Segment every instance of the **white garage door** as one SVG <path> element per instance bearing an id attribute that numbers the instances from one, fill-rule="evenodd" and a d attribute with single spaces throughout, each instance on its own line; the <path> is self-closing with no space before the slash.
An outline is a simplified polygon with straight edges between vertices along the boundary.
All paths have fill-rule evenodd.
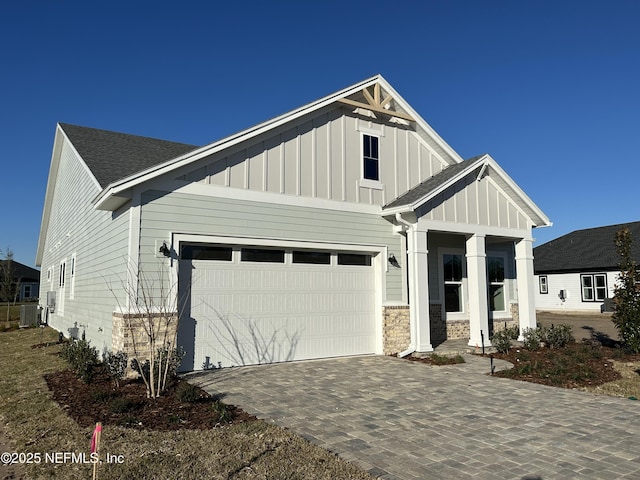
<path id="1" fill-rule="evenodd" d="M 234 366 L 372 353 L 376 352 L 376 298 L 372 255 L 368 253 L 198 244 L 181 246 L 181 289 L 190 284 L 190 302 L 181 318 L 179 341 L 186 348 L 188 360 L 184 367 L 191 369 Z M 193 366 L 187 363 L 193 357 Z"/>

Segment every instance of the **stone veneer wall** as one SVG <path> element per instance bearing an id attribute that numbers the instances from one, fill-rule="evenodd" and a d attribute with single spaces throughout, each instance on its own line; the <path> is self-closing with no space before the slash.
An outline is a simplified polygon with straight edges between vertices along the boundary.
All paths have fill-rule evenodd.
<path id="1" fill-rule="evenodd" d="M 144 322 L 149 318 L 149 314 L 133 314 L 113 312 L 112 351 L 115 352 L 123 351 L 127 353 L 129 360 L 129 365 L 127 369 L 127 376 L 131 376 L 134 374 L 130 370 L 130 360 L 137 356 L 142 362 L 150 356 L 150 346 L 149 339 L 144 327 Z M 164 340 L 171 342 L 172 346 L 171 348 L 175 348 L 175 344 L 177 333 L 178 318 L 177 313 L 164 313 L 160 314 L 152 314 L 159 328 L 159 333 L 156 342 L 157 349 L 161 347 Z"/>
<path id="2" fill-rule="evenodd" d="M 446 331 L 447 339 L 469 339 L 470 335 L 470 331 L 469 320 L 451 320 L 446 322 Z"/>
<path id="3" fill-rule="evenodd" d="M 519 304 L 517 303 L 511 303 L 510 306 L 510 311 L 512 319 L 516 322 L 519 323 Z"/>
<path id="4" fill-rule="evenodd" d="M 392 355 L 406 350 L 410 344 L 410 307 L 407 305 L 402 305 L 398 306 L 387 306 L 383 307 L 383 350 L 385 355 Z"/>

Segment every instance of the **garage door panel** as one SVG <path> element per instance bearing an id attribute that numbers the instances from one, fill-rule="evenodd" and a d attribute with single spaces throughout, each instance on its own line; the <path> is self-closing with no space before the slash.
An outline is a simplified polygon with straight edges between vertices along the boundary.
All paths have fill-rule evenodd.
<path id="1" fill-rule="evenodd" d="M 231 366 L 371 353 L 376 352 L 376 297 L 373 267 L 307 264 L 275 263 L 225 262 L 190 260 L 185 268 L 192 268 L 191 291 L 191 316 L 195 322 L 193 345 L 193 369 L 200 369 L 206 361 L 214 365 Z"/>

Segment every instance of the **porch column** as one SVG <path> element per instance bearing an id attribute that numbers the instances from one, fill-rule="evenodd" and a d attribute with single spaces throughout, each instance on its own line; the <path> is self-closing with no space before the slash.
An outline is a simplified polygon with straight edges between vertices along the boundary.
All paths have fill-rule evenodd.
<path id="1" fill-rule="evenodd" d="M 489 325 L 487 279 L 485 241 L 485 236 L 480 234 L 475 234 L 466 239 L 466 255 L 467 265 L 470 333 L 469 346 L 482 346 L 481 330 L 484 336 L 484 346 L 490 346 L 489 335 Z"/>
<path id="2" fill-rule="evenodd" d="M 429 293 L 428 276 L 428 261 L 427 232 L 414 230 L 414 259 L 415 263 L 414 276 L 414 303 L 410 308 L 415 309 L 416 321 L 416 350 L 419 352 L 429 352 L 434 350 L 430 341 Z"/>
<path id="3" fill-rule="evenodd" d="M 515 243 L 517 281 L 518 301 L 520 337 L 522 341 L 522 332 L 527 328 L 536 328 L 535 294 L 534 277 L 533 250 L 532 246 L 533 240 L 524 238 Z"/>

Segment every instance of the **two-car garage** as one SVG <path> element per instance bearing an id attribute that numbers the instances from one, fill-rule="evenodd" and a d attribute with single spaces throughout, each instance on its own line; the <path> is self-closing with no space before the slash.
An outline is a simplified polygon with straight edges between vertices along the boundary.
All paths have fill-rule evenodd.
<path id="1" fill-rule="evenodd" d="M 185 348 L 186 356 L 183 368 L 196 370 L 201 369 L 374 353 L 378 351 L 379 286 L 375 275 L 381 251 L 361 246 L 342 246 L 331 248 L 303 245 L 262 245 L 223 243 L 182 242 L 180 246 L 179 285 L 182 309 L 177 342 Z"/>

